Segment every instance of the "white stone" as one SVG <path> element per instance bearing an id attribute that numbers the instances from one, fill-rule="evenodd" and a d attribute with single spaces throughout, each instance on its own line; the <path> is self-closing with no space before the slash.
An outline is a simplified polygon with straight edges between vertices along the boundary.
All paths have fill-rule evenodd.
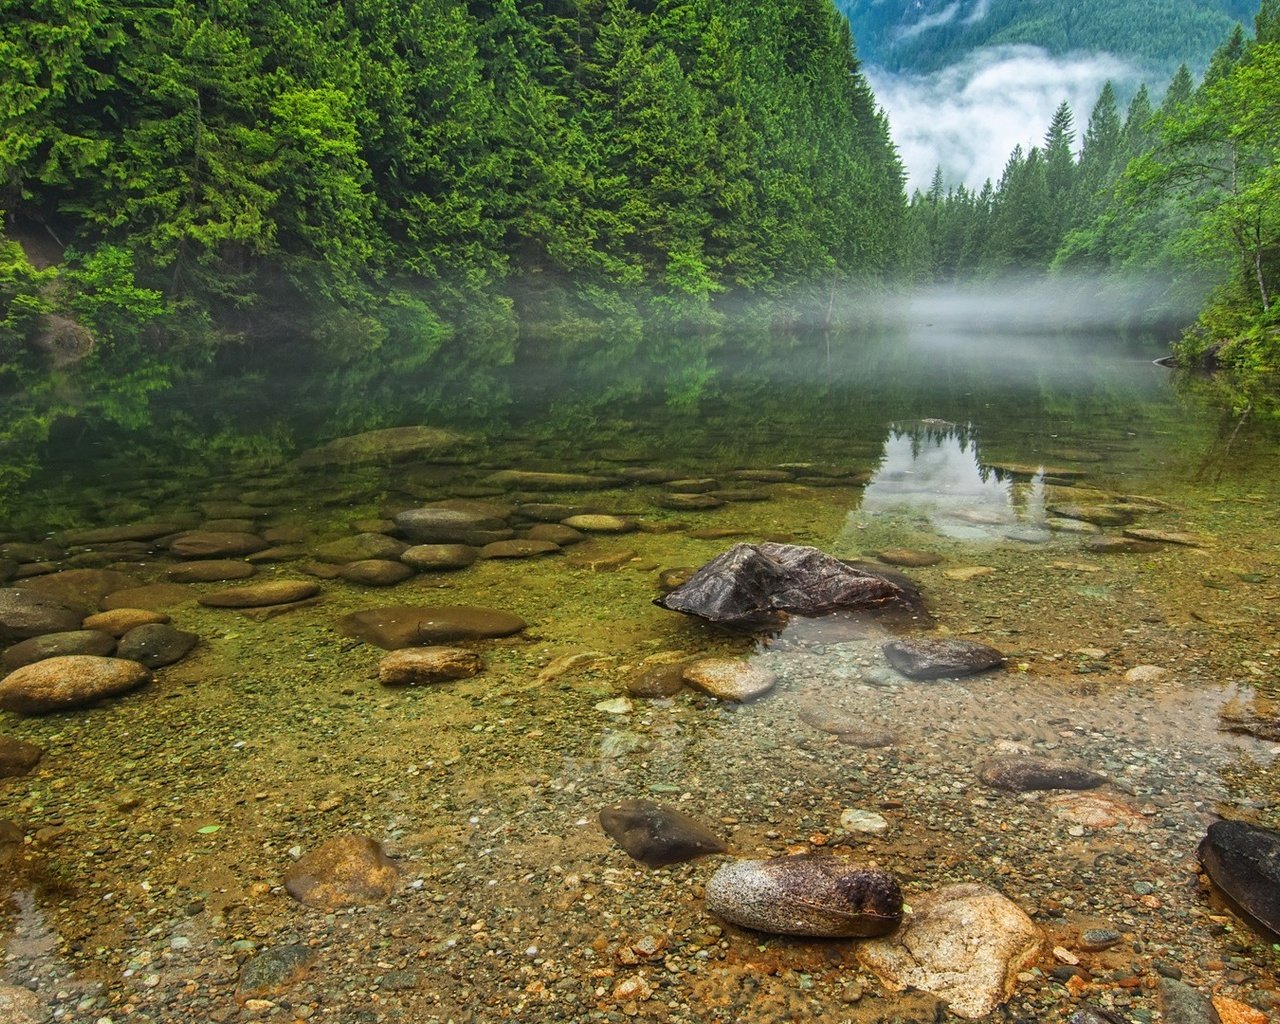
<path id="1" fill-rule="evenodd" d="M 850 808 L 843 811 L 840 818 L 840 825 L 845 831 L 881 835 L 888 830 L 889 825 L 886 819 L 878 813 L 856 808 Z"/>

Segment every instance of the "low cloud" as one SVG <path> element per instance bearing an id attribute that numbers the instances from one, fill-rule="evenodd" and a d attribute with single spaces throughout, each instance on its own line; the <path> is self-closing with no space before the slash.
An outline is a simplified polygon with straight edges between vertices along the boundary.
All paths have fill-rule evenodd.
<path id="1" fill-rule="evenodd" d="M 919 20 L 901 29 L 899 33 L 899 39 L 909 39 L 921 34 L 926 31 L 948 24 L 956 17 L 960 7 L 959 0 L 955 0 L 938 12 L 922 16 Z"/>
<path id="2" fill-rule="evenodd" d="M 909 175 L 909 188 L 927 188 L 936 166 L 941 165 L 949 186 L 961 183 L 978 188 L 987 177 L 996 182 L 1015 144 L 1028 148 L 1040 143 L 1054 111 L 1065 98 L 1076 115 L 1077 144 L 1103 84 L 1110 79 L 1121 94 L 1134 90 L 1143 77 L 1141 68 L 1109 54 L 1078 54 L 1055 57 L 1037 46 L 1004 46 L 981 49 L 953 66 L 928 75 L 894 74 L 872 66 L 866 69 L 868 79 L 890 121 L 891 131 Z"/>

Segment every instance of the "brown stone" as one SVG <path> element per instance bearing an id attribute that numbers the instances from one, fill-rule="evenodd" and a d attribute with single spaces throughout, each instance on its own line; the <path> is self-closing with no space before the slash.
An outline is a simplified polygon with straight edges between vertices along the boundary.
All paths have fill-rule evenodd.
<path id="1" fill-rule="evenodd" d="M 683 680 L 691 686 L 717 699 L 738 702 L 749 701 L 770 691 L 777 682 L 777 678 L 772 672 L 742 660 L 727 658 L 704 658 L 686 665 L 683 670 Z"/>
<path id="2" fill-rule="evenodd" d="M 170 583 L 157 583 L 119 591 L 104 599 L 103 604 L 104 610 L 116 610 L 122 608 L 137 608 L 156 611 L 164 611 L 194 600 L 196 594 L 184 585 Z"/>
<path id="3" fill-rule="evenodd" d="M 301 858 L 284 875 L 285 888 L 292 897 L 305 905 L 327 911 L 379 902 L 390 894 L 400 874 L 399 868 L 373 839 L 358 835 L 346 835 L 330 840 Z"/>
<path id="4" fill-rule="evenodd" d="M 422 544 L 411 547 L 400 554 L 400 560 L 415 569 L 422 571 L 439 571 L 454 570 L 468 567 L 477 559 L 479 552 L 477 548 L 464 544 L 442 543 L 444 544 Z"/>
<path id="5" fill-rule="evenodd" d="M 245 561 L 230 559 L 210 559 L 172 567 L 166 574 L 170 581 L 176 583 L 199 583 L 237 580 L 252 577 L 257 571 L 254 566 Z"/>
<path id="6" fill-rule="evenodd" d="M 24 714 L 39 714 L 83 706 L 107 697 L 121 694 L 144 684 L 151 679 L 151 672 L 136 662 L 119 659 L 85 655 L 73 655 L 48 659 L 18 669 L 0 681 L 0 708 Z"/>
<path id="7" fill-rule="evenodd" d="M 34 744 L 8 736 L 0 736 L 0 778 L 14 777 L 24 775 L 38 763 L 44 752 L 42 748 Z"/>
<path id="8" fill-rule="evenodd" d="M 335 624 L 339 632 L 374 644 L 388 650 L 436 644 L 440 642 L 506 636 L 522 631 L 528 625 L 522 618 L 508 612 L 473 606 L 422 606 L 400 605 L 365 610 L 345 616 Z"/>
<path id="9" fill-rule="evenodd" d="M 429 647 L 413 647 L 396 650 L 383 657 L 379 665 L 379 680 L 386 686 L 406 686 L 473 677 L 483 669 L 482 658 L 476 653 L 466 649 L 437 646 Z"/>
<path id="10" fill-rule="evenodd" d="M 23 581 L 18 585 L 22 589 L 41 594 L 69 608 L 88 614 L 98 611 L 104 598 L 115 592 L 138 585 L 139 581 L 134 577 L 125 573 L 104 569 L 72 569 L 44 575 Z"/>
<path id="11" fill-rule="evenodd" d="M 273 580 L 267 582 L 226 589 L 203 595 L 198 599 L 201 605 L 217 608 L 250 608 L 288 604 L 304 600 L 320 593 L 320 584 L 310 580 Z"/>
<path id="12" fill-rule="evenodd" d="M 187 559 L 216 558 L 229 558 L 247 555 L 262 550 L 268 546 L 262 538 L 253 533 L 241 532 L 226 532 L 193 530 L 180 533 L 170 541 L 169 550 L 175 557 Z"/>
<path id="13" fill-rule="evenodd" d="M 136 608 L 119 608 L 89 616 L 82 624 L 82 628 L 88 630 L 97 630 L 118 638 L 136 627 L 151 624 L 161 624 L 170 622 L 170 616 L 160 612 Z"/>
<path id="14" fill-rule="evenodd" d="M 393 586 L 413 576 L 414 570 L 401 562 L 382 559 L 366 559 L 349 563 L 341 567 L 339 575 L 350 582 L 368 586 Z"/>
<path id="15" fill-rule="evenodd" d="M 480 559 L 518 559 L 556 553 L 561 550 L 559 545 L 551 541 L 531 540 L 504 540 L 488 544 L 480 549 L 479 555 Z"/>
<path id="16" fill-rule="evenodd" d="M 116 647 L 116 638 L 101 630 L 81 630 L 46 634 L 23 641 L 5 650 L 0 657 L 0 661 L 6 669 L 11 670 L 49 658 L 68 655 L 91 655 L 106 656 L 112 654 Z"/>

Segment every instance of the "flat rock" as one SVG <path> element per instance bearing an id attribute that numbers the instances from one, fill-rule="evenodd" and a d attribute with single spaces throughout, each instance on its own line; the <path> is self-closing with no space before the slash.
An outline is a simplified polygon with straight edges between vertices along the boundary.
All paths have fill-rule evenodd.
<path id="1" fill-rule="evenodd" d="M 912 679 L 929 679 L 966 676 L 999 667 L 1004 663 L 1004 655 L 993 647 L 973 641 L 947 638 L 919 638 L 919 639 L 891 641 L 883 646 L 882 650 L 893 668 Z"/>
<path id="2" fill-rule="evenodd" d="M 1162 550 L 1163 546 L 1157 542 L 1141 540 L 1125 537 L 1118 537 L 1102 535 L 1087 537 L 1083 547 L 1090 552 L 1101 554 L 1141 554 L 1152 553 Z"/>
<path id="3" fill-rule="evenodd" d="M 285 889 L 293 898 L 307 906 L 329 911 L 379 902 L 389 896 L 399 878 L 400 871 L 394 861 L 387 857 L 378 843 L 369 837 L 354 834 L 333 838 L 304 856 L 288 869 L 284 876 Z"/>
<path id="4" fill-rule="evenodd" d="M 548 491 L 571 490 L 593 490 L 613 486 L 613 480 L 607 477 L 589 474 L 531 471 L 514 469 L 508 469 L 491 474 L 484 479 L 484 483 L 508 490 L 543 490 Z"/>
<path id="5" fill-rule="evenodd" d="M 681 690 L 684 685 L 683 671 L 685 666 L 679 664 L 652 666 L 642 670 L 629 677 L 625 684 L 627 692 L 633 696 L 645 698 L 659 698 L 672 696 Z"/>
<path id="6" fill-rule="evenodd" d="M 80 627 L 83 617 L 82 613 L 72 609 L 51 597 L 25 588 L 0 588 L 0 643 L 9 643 L 49 633 L 73 631 Z"/>
<path id="7" fill-rule="evenodd" d="M 23 987 L 0 983 L 0 1019 L 7 1024 L 41 1024 L 49 1018 L 44 1006 L 39 997 L 33 992 Z"/>
<path id="8" fill-rule="evenodd" d="M 274 580 L 266 582 L 221 590 L 202 595 L 198 600 L 201 605 L 217 608 L 251 608 L 295 603 L 313 597 L 320 592 L 320 585 L 312 580 Z"/>
<path id="9" fill-rule="evenodd" d="M 527 502 L 515 506 L 515 514 L 523 519 L 546 523 L 558 524 L 571 517 L 578 515 L 595 514 L 593 510 L 585 506 L 551 502 Z"/>
<path id="10" fill-rule="evenodd" d="M 1188 533 L 1145 528 L 1128 528 L 1123 531 L 1124 536 L 1132 539 L 1167 544 L 1195 547 L 1203 547 L 1207 543 L 1202 539 Z"/>
<path id="11" fill-rule="evenodd" d="M 169 551 L 175 557 L 185 559 L 200 559 L 211 558 L 224 559 L 245 556 L 265 549 L 268 545 L 262 538 L 253 533 L 192 530 L 175 535 L 169 542 Z"/>
<path id="12" fill-rule="evenodd" d="M 43 660 L 18 669 L 0 681 L 0 708 L 24 714 L 40 714 L 83 706 L 139 687 L 151 679 L 151 672 L 139 663 L 120 659 L 85 655 L 72 655 Z"/>
<path id="13" fill-rule="evenodd" d="M 300 468 L 310 468 L 404 461 L 454 453 L 470 442 L 465 435 L 453 431 L 427 426 L 416 425 L 381 429 L 335 439 L 305 452 L 295 462 Z"/>
<path id="14" fill-rule="evenodd" d="M 423 507 L 400 512 L 394 519 L 397 529 L 414 544 L 467 544 L 479 534 L 506 529 L 507 523 L 504 519 L 478 512 L 438 507 Z M 499 536 L 488 539 L 504 539 Z"/>
<path id="15" fill-rule="evenodd" d="M 187 655 L 200 640 L 196 634 L 180 630 L 167 623 L 141 624 L 122 636 L 116 651 L 117 657 L 133 660 L 152 670 L 175 663 Z"/>
<path id="16" fill-rule="evenodd" d="M 27 774 L 40 760 L 44 752 L 38 745 L 8 736 L 0 736 L 0 778 L 18 777 Z"/>
<path id="17" fill-rule="evenodd" d="M 619 516 L 604 514 L 581 514 L 567 517 L 561 521 L 561 525 L 583 533 L 621 534 L 631 532 L 637 528 L 633 520 Z"/>
<path id="18" fill-rule="evenodd" d="M 1240 821 L 1218 821 L 1210 825 L 1198 851 L 1200 860 L 1211 880 L 1243 914 L 1249 923 L 1264 934 L 1280 935 L 1280 831 Z"/>
<path id="19" fill-rule="evenodd" d="M 1019 974 L 1037 959 L 1043 942 L 1043 933 L 1020 908 L 994 890 L 977 883 L 963 883 L 912 899 L 913 914 L 895 935 L 858 945 L 857 958 L 893 992 L 913 987 L 945 999 L 951 1012 L 967 1019 L 983 1018 L 1012 996 Z"/>
<path id="20" fill-rule="evenodd" d="M 25 640 L 5 650 L 0 659 L 6 669 L 11 670 L 49 658 L 70 655 L 87 655 L 108 656 L 116 650 L 116 638 L 103 631 L 83 630 L 45 634 Z"/>
<path id="21" fill-rule="evenodd" d="M 483 660 L 476 652 L 460 648 L 433 646 L 429 647 L 413 647 L 395 650 L 383 657 L 378 666 L 379 679 L 385 686 L 407 686 L 473 677 L 483 670 Z"/>
<path id="22" fill-rule="evenodd" d="M 526 539 L 515 539 L 488 543 L 480 549 L 479 559 L 517 559 L 534 557 L 558 553 L 562 550 L 559 545 L 551 541 Z"/>
<path id="23" fill-rule="evenodd" d="M 731 658 L 706 658 L 686 664 L 682 670 L 682 678 L 688 685 L 720 700 L 736 702 L 745 702 L 759 697 L 773 689 L 777 681 L 776 674 L 749 662 Z"/>
<path id="24" fill-rule="evenodd" d="M 58 543 L 67 546 L 92 546 L 125 542 L 138 542 L 155 540 L 181 531 L 183 526 L 170 522 L 151 522 L 119 526 L 67 530 L 54 535 L 54 540 Z"/>
<path id="25" fill-rule="evenodd" d="M 1163 1024 L 1220 1024 L 1220 1017 L 1210 999 L 1181 981 L 1162 977 L 1159 981 L 1158 998 Z"/>
<path id="26" fill-rule="evenodd" d="M 880 550 L 874 554 L 877 559 L 887 564 L 905 567 L 926 567 L 938 564 L 944 560 L 942 556 L 932 552 L 906 548 L 890 548 Z"/>
<path id="27" fill-rule="evenodd" d="M 1047 507 L 1047 513 L 1058 517 L 1083 521 L 1100 526 L 1126 526 L 1134 519 L 1134 511 L 1130 508 L 1122 505 L 1104 504 L 1052 504 Z"/>
<path id="28" fill-rule="evenodd" d="M 237 1002 L 243 1003 L 251 999 L 265 999 L 281 995 L 301 981 L 318 956 L 316 951 L 304 945 L 294 944 L 271 948 L 249 959 L 241 969 L 236 995 Z"/>
<path id="29" fill-rule="evenodd" d="M 319 546 L 314 553 L 319 560 L 335 564 L 344 564 L 367 560 L 397 560 L 410 545 L 381 533 L 360 533 Z"/>
<path id="30" fill-rule="evenodd" d="M 706 909 L 732 924 L 762 932 L 813 937 L 863 937 L 885 935 L 902 922 L 903 902 L 899 885 L 892 875 L 880 870 L 857 866 L 835 857 L 822 855 L 802 855 L 759 860 L 740 860 L 722 865 L 706 885 Z"/>
<path id="31" fill-rule="evenodd" d="M 632 858 L 650 867 L 657 867 L 685 861 L 709 854 L 724 852 L 727 848 L 725 843 L 705 826 L 674 808 L 647 800 L 632 799 L 600 811 L 599 820 L 604 831 Z"/>
<path id="32" fill-rule="evenodd" d="M 465 544 L 422 544 L 407 548 L 400 556 L 400 561 L 418 571 L 450 571 L 465 568 L 473 564 L 478 557 L 479 549 Z"/>
<path id="33" fill-rule="evenodd" d="M 558 523 L 539 523 L 523 531 L 524 538 L 530 540 L 551 542 L 561 547 L 572 545 L 586 540 L 586 535 L 582 532 L 571 527 Z"/>
<path id="34" fill-rule="evenodd" d="M 204 561 L 197 561 L 172 567 L 166 573 L 168 580 L 175 583 L 198 583 L 228 581 L 244 579 L 254 576 L 257 571 L 255 566 L 245 561 L 230 559 L 212 559 Z"/>
<path id="35" fill-rule="evenodd" d="M 1106 781 L 1106 776 L 1080 766 L 1031 756 L 1009 755 L 989 759 L 979 767 L 978 776 L 983 783 L 994 788 L 1015 792 L 1058 789 L 1081 790 L 1096 788 Z"/>
<path id="36" fill-rule="evenodd" d="M 693 511 L 708 510 L 722 507 L 725 503 L 720 499 L 709 494 L 699 493 L 666 493 L 654 498 L 654 504 L 661 508 L 677 511 Z"/>
<path id="37" fill-rule="evenodd" d="M 132 608 L 156 611 L 164 611 L 194 600 L 196 596 L 193 591 L 184 585 L 172 583 L 157 583 L 115 592 L 102 601 L 104 610 L 118 610 L 124 608 Z"/>
<path id="38" fill-rule="evenodd" d="M 518 616 L 504 611 L 474 606 L 429 606 L 399 605 L 364 610 L 342 617 L 335 625 L 340 633 L 363 640 L 388 650 L 437 644 L 442 642 L 499 637 L 515 634 L 526 628 L 528 624 Z"/>
<path id="39" fill-rule="evenodd" d="M 72 569 L 39 576 L 19 583 L 20 588 L 41 594 L 67 607 L 87 615 L 98 611 L 104 598 L 115 592 L 138 585 L 138 579 L 128 574 L 108 569 Z"/>
<path id="40" fill-rule="evenodd" d="M 366 559 L 349 563 L 341 567 L 339 575 L 350 582 L 366 586 L 393 586 L 415 575 L 414 569 L 400 561 L 394 561 L 383 559 Z"/>

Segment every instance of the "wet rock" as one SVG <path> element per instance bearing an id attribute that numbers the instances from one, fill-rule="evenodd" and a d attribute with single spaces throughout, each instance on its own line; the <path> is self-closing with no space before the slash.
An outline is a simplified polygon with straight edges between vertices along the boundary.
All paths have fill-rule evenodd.
<path id="1" fill-rule="evenodd" d="M 250 608 L 294 603 L 317 595 L 321 589 L 319 584 L 310 580 L 273 580 L 267 582 L 226 589 L 202 595 L 198 600 L 201 605 L 217 608 Z"/>
<path id="2" fill-rule="evenodd" d="M 566 517 L 560 525 L 585 533 L 621 534 L 633 531 L 636 527 L 635 522 L 624 517 L 604 514 L 582 514 Z"/>
<path id="3" fill-rule="evenodd" d="M 1204 547 L 1206 542 L 1202 539 L 1188 533 L 1142 528 L 1130 528 L 1123 531 L 1125 537 L 1137 540 L 1166 544 L 1195 547 Z"/>
<path id="4" fill-rule="evenodd" d="M 48 1019 L 48 1015 L 39 997 L 34 992 L 22 987 L 0 983 L 0 1019 L 7 1024 L 41 1024 Z"/>
<path id="5" fill-rule="evenodd" d="M 724 852 L 727 848 L 725 843 L 701 823 L 673 808 L 646 800 L 633 799 L 602 810 L 599 815 L 600 826 L 630 857 L 650 867 L 657 867 L 685 861 L 709 854 Z"/>
<path id="6" fill-rule="evenodd" d="M 571 527 L 556 523 L 540 523 L 524 531 L 525 539 L 536 541 L 547 541 L 562 547 L 582 542 L 587 539 L 585 534 Z"/>
<path id="7" fill-rule="evenodd" d="M 197 643 L 199 639 L 196 634 L 180 630 L 167 623 L 142 624 L 122 636 L 116 653 L 118 657 L 135 661 L 151 669 L 155 669 L 175 663 L 187 655 Z"/>
<path id="8" fill-rule="evenodd" d="M 1086 540 L 1084 546 L 1087 551 L 1100 554 L 1139 554 L 1152 553 L 1163 549 L 1159 543 L 1128 538 L 1097 535 L 1090 537 Z"/>
<path id="9" fill-rule="evenodd" d="M 40 760 L 44 752 L 38 745 L 8 736 L 0 736 L 0 778 L 18 777 L 27 774 Z"/>
<path id="10" fill-rule="evenodd" d="M 719 700 L 745 702 L 759 697 L 773 689 L 777 681 L 776 674 L 750 662 L 729 658 L 706 658 L 685 665 L 682 670 L 682 678 L 689 685 Z"/>
<path id="11" fill-rule="evenodd" d="M 492 638 L 511 635 L 526 629 L 527 623 L 516 615 L 498 610 L 472 606 L 423 606 L 399 605 L 365 610 L 342 617 L 335 625 L 339 632 L 389 650 L 460 640 Z"/>
<path id="12" fill-rule="evenodd" d="M 562 550 L 558 544 L 548 541 L 512 539 L 490 543 L 480 549 L 479 555 L 480 559 L 518 559 L 558 553 Z"/>
<path id="13" fill-rule="evenodd" d="M 1005 656 L 993 647 L 973 641 L 945 638 L 920 638 L 918 639 L 893 641 L 884 645 L 882 649 L 890 664 L 899 672 L 913 679 L 933 679 L 947 677 L 961 677 L 989 670 L 1001 666 Z"/>
<path id="14" fill-rule="evenodd" d="M 1246 1004 L 1222 995 L 1215 995 L 1212 999 L 1212 1004 L 1219 1017 L 1221 1024 L 1270 1024 L 1271 1018 L 1266 1014 Z"/>
<path id="15" fill-rule="evenodd" d="M 483 670 L 483 661 L 477 652 L 459 648 L 435 646 L 431 647 L 415 647 L 396 650 L 381 659 L 378 670 L 380 683 L 390 686 L 406 686 L 434 683 L 449 680 L 473 677 Z"/>
<path id="16" fill-rule="evenodd" d="M 370 431 L 333 440 L 304 452 L 295 462 L 301 468 L 317 468 L 363 464 L 390 463 L 415 459 L 427 459 L 455 453 L 467 445 L 470 440 L 464 435 L 453 431 L 427 426 L 405 426 Z"/>
<path id="17" fill-rule="evenodd" d="M 232 519 L 247 520 L 251 522 L 257 518 L 268 514 L 268 510 L 261 507 L 249 505 L 243 502 L 219 500 L 199 501 L 196 506 L 207 520 L 223 520 Z"/>
<path id="18" fill-rule="evenodd" d="M 684 684 L 683 672 L 685 666 L 678 664 L 653 666 L 645 669 L 628 678 L 625 685 L 629 695 L 645 698 L 659 698 L 672 696 L 681 690 Z"/>
<path id="19" fill-rule="evenodd" d="M 1073 1014 L 1067 1024 L 1128 1024 L 1127 1019 L 1115 1012 L 1096 1007 L 1086 1007 Z"/>
<path id="20" fill-rule="evenodd" d="M 400 556 L 400 560 L 405 564 L 419 571 L 450 571 L 465 568 L 473 564 L 477 559 L 479 552 L 477 548 L 463 544 L 423 544 L 407 548 Z"/>
<path id="21" fill-rule="evenodd" d="M 1183 982 L 1170 978 L 1160 978 L 1158 992 L 1158 1000 L 1164 1024 L 1221 1024 L 1220 1018 L 1210 999 Z"/>
<path id="22" fill-rule="evenodd" d="M 21 642 L 5 650 L 0 659 L 5 669 L 11 670 L 49 658 L 70 655 L 87 655 L 108 656 L 116 650 L 116 638 L 107 633 L 95 630 L 78 630 L 66 632 L 45 634 Z"/>
<path id="23" fill-rule="evenodd" d="M 82 655 L 72 655 L 47 659 L 18 669 L 0 681 L 0 708 L 24 714 L 40 714 L 83 706 L 136 688 L 150 681 L 151 672 L 140 664 L 122 659 Z"/>
<path id="24" fill-rule="evenodd" d="M 741 860 L 723 865 L 706 885 L 706 909 L 735 925 L 769 933 L 818 937 L 862 937 L 886 935 L 902 922 L 902 895 L 896 879 L 885 871 L 856 866 L 832 856 L 804 855 L 760 860 Z"/>
<path id="25" fill-rule="evenodd" d="M 350 582 L 368 586 L 393 586 L 415 575 L 414 569 L 400 561 L 392 561 L 381 559 L 367 559 L 349 563 L 341 567 L 339 575 Z"/>
<path id="26" fill-rule="evenodd" d="M 252 577 L 257 571 L 255 566 L 245 561 L 225 559 L 211 559 L 172 567 L 165 575 L 173 583 L 200 583 L 238 580 Z"/>
<path id="27" fill-rule="evenodd" d="M 285 888 L 292 897 L 304 905 L 328 911 L 379 902 L 389 896 L 400 875 L 399 868 L 383 851 L 380 845 L 369 837 L 353 834 L 334 838 L 304 856 L 288 869 L 284 876 Z"/>
<path id="28" fill-rule="evenodd" d="M 610 572 L 618 570 L 639 558 L 639 553 L 632 549 L 602 550 L 593 544 L 587 544 L 567 555 L 564 561 L 567 566 L 577 569 L 585 569 L 597 572 Z"/>
<path id="29" fill-rule="evenodd" d="M 636 483 L 649 484 L 661 484 L 683 477 L 686 473 L 673 469 L 649 466 L 626 467 L 619 471 L 619 475 L 625 479 Z"/>
<path id="30" fill-rule="evenodd" d="M 156 611 L 163 611 L 194 600 L 196 595 L 184 585 L 168 583 L 157 583 L 115 592 L 102 601 L 103 609 L 110 611 L 125 608 L 134 608 Z"/>
<path id="31" fill-rule="evenodd" d="M 706 492 L 708 496 L 725 503 L 755 503 L 768 501 L 772 498 L 769 494 L 762 491 L 736 488 L 720 489 Z M 745 534 L 748 531 L 740 531 Z"/>
<path id="32" fill-rule="evenodd" d="M 1030 756 L 1010 755 L 990 759 L 979 766 L 978 775 L 983 783 L 994 788 L 1015 792 L 1056 789 L 1082 790 L 1095 788 L 1107 781 L 1105 776 L 1080 766 Z"/>
<path id="33" fill-rule="evenodd" d="M 0 583 L 9 581 L 14 575 L 18 567 L 18 563 L 11 559 L 0 558 Z"/>
<path id="34" fill-rule="evenodd" d="M 301 945 L 286 945 L 267 950 L 247 961 L 241 970 L 236 995 L 237 1001 L 242 1003 L 250 999 L 263 999 L 281 995 L 300 981 L 317 958 L 317 953 L 308 947 Z"/>
<path id="35" fill-rule="evenodd" d="M 254 532 L 256 524 L 253 519 L 237 518 L 221 518 L 219 519 L 208 519 L 199 525 L 202 530 L 216 532 L 237 532 L 250 533 Z"/>
<path id="36" fill-rule="evenodd" d="M 659 589 L 662 593 L 667 594 L 689 581 L 698 570 L 693 567 L 675 567 L 663 570 L 659 573 L 658 582 Z"/>
<path id="37" fill-rule="evenodd" d="M 1123 937 L 1121 933 L 1112 928 L 1090 928 L 1082 931 L 1079 936 L 1078 949 L 1089 952 L 1098 952 L 1112 947 L 1121 942 Z"/>
<path id="38" fill-rule="evenodd" d="M 898 583 L 881 576 L 845 564 L 816 549 L 794 545 L 766 543 L 762 544 L 738 544 L 699 569 L 688 581 L 654 602 L 661 607 L 697 616 L 725 626 L 751 629 L 779 625 L 788 614 L 815 616 L 842 609 L 869 609 L 895 604 L 902 606 L 915 604 L 914 596 Z"/>
<path id="39" fill-rule="evenodd" d="M 857 958 L 895 992 L 911 986 L 945 999 L 952 1013 L 971 1020 L 984 1017 L 1011 997 L 1019 974 L 1037 959 L 1043 940 L 1042 932 L 1021 909 L 993 889 L 972 882 L 947 887 L 912 900 L 913 914 L 897 935 L 859 945 Z"/>
<path id="40" fill-rule="evenodd" d="M 606 477 L 588 474 L 546 472 L 511 469 L 491 474 L 484 479 L 484 483 L 508 490 L 543 490 L 547 491 L 570 490 L 594 490 L 612 486 L 614 481 Z"/>
<path id="41" fill-rule="evenodd" d="M 105 569 L 72 569 L 45 575 L 21 582 L 19 587 L 42 595 L 67 607 L 87 615 L 98 611 L 103 599 L 115 592 L 138 585 L 138 580 L 129 574 Z"/>
<path id="42" fill-rule="evenodd" d="M 269 545 L 255 534 L 244 532 L 226 532 L 191 530 L 176 535 L 169 543 L 169 551 L 175 557 L 185 559 L 225 559 L 244 556 L 264 549 Z"/>
<path id="43" fill-rule="evenodd" d="M 402 512 L 394 517 L 397 529 L 414 544 L 467 544 L 478 534 L 506 530 L 506 523 L 504 519 L 481 513 L 438 507 L 423 507 Z M 499 536 L 488 539 L 504 539 Z"/>
<path id="44" fill-rule="evenodd" d="M 529 502 L 516 505 L 515 514 L 524 519 L 551 524 L 559 524 L 573 516 L 594 514 L 592 510 L 584 506 L 547 502 Z"/>
<path id="45" fill-rule="evenodd" d="M 1170 669 L 1153 665 L 1138 665 L 1125 672 L 1124 679 L 1127 683 L 1142 685 L 1158 683 L 1169 677 Z"/>
<path id="46" fill-rule="evenodd" d="M 708 510 L 722 507 L 725 503 L 720 499 L 707 494 L 695 493 L 666 493 L 654 499 L 654 504 L 661 508 L 678 511 L 691 511 Z"/>
<path id="47" fill-rule="evenodd" d="M 1210 825 L 1198 849 L 1199 858 L 1211 880 L 1231 901 L 1251 925 L 1265 933 L 1280 935 L 1280 831 L 1240 821 L 1218 821 Z"/>
<path id="48" fill-rule="evenodd" d="M 94 546 L 127 542 L 138 542 L 155 540 L 181 531 L 183 526 L 170 522 L 152 522 L 121 526 L 75 529 L 60 532 L 53 537 L 55 542 L 67 546 Z"/>
<path id="49" fill-rule="evenodd" d="M 847 832 L 877 835 L 884 834 L 889 828 L 888 821 L 881 815 L 875 812 L 857 808 L 848 808 L 843 811 L 839 820 L 840 827 Z"/>
<path id="50" fill-rule="evenodd" d="M 783 483 L 791 481 L 794 477 L 794 473 L 784 470 L 748 469 L 731 471 L 728 475 L 731 479 L 760 483 Z"/>
<path id="51" fill-rule="evenodd" d="M 49 633 L 74 631 L 80 627 L 83 615 L 46 595 L 26 589 L 6 588 L 0 590 L 0 643 L 9 643 Z"/>
<path id="52" fill-rule="evenodd" d="M 1057 817 L 1068 822 L 1093 829 L 1110 828 L 1122 823 L 1131 828 L 1140 828 L 1143 816 L 1139 810 L 1127 803 L 1102 793 L 1076 793 L 1062 793 L 1045 802 Z"/>
<path id="53" fill-rule="evenodd" d="M 348 564 L 354 562 L 369 560 L 397 560 L 409 546 L 405 543 L 380 533 L 363 533 L 344 538 L 319 546 L 315 551 L 315 557 L 322 561 L 334 564 Z"/>
<path id="54" fill-rule="evenodd" d="M 888 564 L 905 567 L 926 567 L 938 564 L 943 560 L 942 556 L 935 553 L 913 549 L 903 548 L 882 549 L 874 554 L 877 559 Z"/>
<path id="55" fill-rule="evenodd" d="M 701 494 L 720 488 L 720 482 L 713 478 L 706 477 L 702 478 L 682 478 L 666 482 L 666 489 L 670 492 L 680 494 Z"/>
<path id="56" fill-rule="evenodd" d="M 1074 504 L 1050 504 L 1047 508 L 1048 513 L 1058 517 L 1082 521 L 1101 526 L 1125 526 L 1134 520 L 1134 512 L 1125 506 L 1105 504 L 1092 505 Z"/>

